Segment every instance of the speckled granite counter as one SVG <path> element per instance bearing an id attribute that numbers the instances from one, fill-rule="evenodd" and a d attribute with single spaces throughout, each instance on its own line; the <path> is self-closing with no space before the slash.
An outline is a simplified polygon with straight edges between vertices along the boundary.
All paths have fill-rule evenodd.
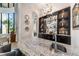
<path id="1" fill-rule="evenodd" d="M 21 49 L 22 52 L 27 56 L 79 56 L 79 55 L 71 53 L 71 54 L 60 52 L 62 51 L 56 52 L 52 51 L 51 54 L 52 55 L 42 55 L 44 54 L 36 55 L 31 55 L 25 51 Z M 52 54 L 52 52 L 53 52 L 53 53 Z"/>
<path id="2" fill-rule="evenodd" d="M 39 38 L 39 40 L 35 39 L 37 40 L 29 40 L 23 41 L 25 40 L 20 41 L 19 44 L 20 49 L 25 55 L 30 56 L 78 56 L 76 54 L 72 53 L 71 46 L 70 45 L 62 44 L 65 48 L 66 46 L 67 52 L 68 53 L 60 52 L 62 51 L 55 53 L 53 48 L 51 52 L 50 48 L 51 44 L 55 42 L 53 41 L 46 40 Z M 60 44 L 62 43 L 57 43 Z"/>

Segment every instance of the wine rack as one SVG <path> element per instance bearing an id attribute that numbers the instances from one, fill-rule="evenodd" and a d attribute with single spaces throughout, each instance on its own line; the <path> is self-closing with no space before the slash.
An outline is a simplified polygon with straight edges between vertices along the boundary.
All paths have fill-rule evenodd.
<path id="1" fill-rule="evenodd" d="M 39 18 L 39 33 L 38 36 L 39 36 L 39 38 L 47 39 L 47 40 L 55 41 L 55 39 L 53 39 L 53 34 L 55 32 L 57 33 L 57 42 L 68 44 L 70 45 L 71 44 L 71 36 L 70 36 L 71 34 L 70 34 L 70 27 L 71 25 L 70 25 L 70 7 L 69 7 L 62 9 L 51 14 L 49 14 Z M 49 28 L 51 29 L 52 28 L 53 31 L 48 31 Z M 50 26 L 48 26 L 49 27 L 47 30 L 47 23 L 49 25 L 50 24 Z M 53 30 L 54 29 L 56 28 L 56 31 Z M 54 24 L 56 22 L 57 24 Z M 53 23 L 51 24 L 51 22 Z M 51 17 L 51 20 L 50 20 Z M 56 26 L 58 26 L 56 27 Z M 47 20 L 47 21 L 46 20 Z M 54 25 L 55 25 L 55 26 Z"/>
<path id="2" fill-rule="evenodd" d="M 58 34 L 66 35 L 70 35 L 70 7 L 68 8 L 63 9 L 58 12 L 58 26 L 57 24 L 58 28 L 56 29 L 58 29 L 57 33 L 58 31 Z"/>

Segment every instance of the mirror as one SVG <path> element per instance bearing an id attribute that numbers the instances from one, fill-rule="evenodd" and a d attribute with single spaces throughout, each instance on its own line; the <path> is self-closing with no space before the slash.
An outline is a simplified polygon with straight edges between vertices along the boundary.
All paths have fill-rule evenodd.
<path id="1" fill-rule="evenodd" d="M 57 33 L 57 15 L 53 15 L 55 16 L 51 16 L 45 19 L 46 23 L 46 33 L 48 34 L 52 34 Z"/>

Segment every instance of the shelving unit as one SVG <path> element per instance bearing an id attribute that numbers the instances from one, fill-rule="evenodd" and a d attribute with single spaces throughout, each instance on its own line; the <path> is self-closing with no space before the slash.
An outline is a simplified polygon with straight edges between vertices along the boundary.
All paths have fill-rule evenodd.
<path id="1" fill-rule="evenodd" d="M 70 7 L 63 9 L 59 11 L 58 12 L 58 17 L 57 24 L 58 22 L 57 27 L 57 31 L 58 33 L 57 34 L 70 35 Z"/>
<path id="2" fill-rule="evenodd" d="M 57 27 L 57 41 L 63 43 L 71 45 L 69 44 L 71 44 L 71 40 L 70 27 L 71 26 L 70 23 L 70 7 L 68 7 L 63 9 L 59 11 L 58 10 L 58 14 Z"/>
<path id="3" fill-rule="evenodd" d="M 57 36 L 57 42 L 68 44 L 70 45 L 71 44 L 71 34 L 70 34 L 70 27 L 71 25 L 70 25 L 70 7 L 67 7 L 67 8 L 65 8 L 48 15 L 45 15 L 45 16 L 39 18 L 39 35 L 38 36 L 39 36 L 39 38 L 44 38 L 44 39 L 51 40 L 51 41 L 55 41 L 55 39 L 53 39 L 53 37 L 54 35 L 53 34 L 54 34 L 54 32 L 57 32 L 56 35 Z M 52 31 L 49 31 L 49 33 L 47 32 L 47 23 L 48 25 L 52 23 L 52 25 L 48 26 L 49 27 L 51 26 L 52 29 Z M 55 20 L 55 22 L 54 21 L 50 21 L 50 19 L 49 18 L 51 18 L 51 20 Z M 48 20 L 48 23 L 45 21 Z M 56 24 L 54 24 L 56 22 Z M 50 21 L 50 22 L 49 21 Z M 54 23 L 53 22 L 54 22 Z"/>
<path id="4" fill-rule="evenodd" d="M 39 31 L 41 33 L 46 33 L 46 28 L 45 30 L 46 24 L 46 23 L 44 19 L 42 18 L 40 18 L 39 23 L 40 26 L 38 27 L 40 28 Z"/>

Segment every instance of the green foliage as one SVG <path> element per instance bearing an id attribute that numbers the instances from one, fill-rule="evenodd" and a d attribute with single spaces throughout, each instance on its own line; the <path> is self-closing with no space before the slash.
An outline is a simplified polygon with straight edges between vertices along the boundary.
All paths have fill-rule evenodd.
<path id="1" fill-rule="evenodd" d="M 9 21 L 5 20 L 1 23 L 6 24 L 8 24 L 8 22 Z"/>
<path id="2" fill-rule="evenodd" d="M 7 24 L 11 27 L 13 26 L 13 23 L 9 20 L 8 22 L 8 18 L 6 21 L 5 19 L 2 23 L 5 25 L 7 26 L 5 27 L 8 27 Z M 11 32 L 14 31 L 15 33 L 15 28 L 9 28 L 10 33 Z"/>

